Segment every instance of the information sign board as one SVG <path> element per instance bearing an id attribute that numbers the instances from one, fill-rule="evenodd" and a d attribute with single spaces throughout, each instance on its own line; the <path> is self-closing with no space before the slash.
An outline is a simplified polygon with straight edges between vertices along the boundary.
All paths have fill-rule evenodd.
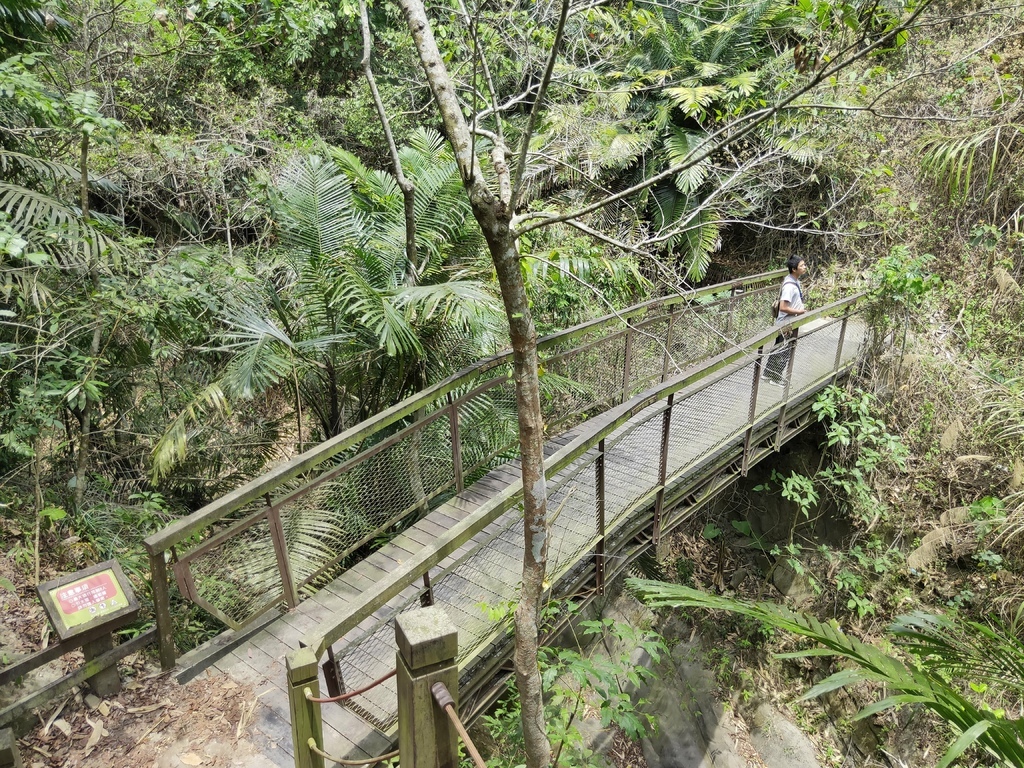
<path id="1" fill-rule="evenodd" d="M 42 603 L 55 630 L 62 641 L 80 634 L 106 627 L 113 628 L 127 623 L 132 620 L 140 607 L 119 565 L 115 560 L 111 560 L 39 585 L 37 589 Z"/>

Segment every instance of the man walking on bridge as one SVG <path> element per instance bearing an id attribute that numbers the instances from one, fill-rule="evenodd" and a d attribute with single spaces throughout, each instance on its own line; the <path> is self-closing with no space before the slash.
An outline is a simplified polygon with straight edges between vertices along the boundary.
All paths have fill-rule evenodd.
<path id="1" fill-rule="evenodd" d="M 781 287 L 778 312 L 775 319 L 775 325 L 782 324 L 791 318 L 806 313 L 800 280 L 807 270 L 805 261 L 796 255 L 789 257 L 786 263 L 789 273 L 784 279 Z M 792 351 L 790 333 L 782 330 L 775 340 L 775 348 L 770 354 L 765 369 L 765 380 L 772 384 L 781 385 L 785 383 L 783 378 L 788 368 Z"/>

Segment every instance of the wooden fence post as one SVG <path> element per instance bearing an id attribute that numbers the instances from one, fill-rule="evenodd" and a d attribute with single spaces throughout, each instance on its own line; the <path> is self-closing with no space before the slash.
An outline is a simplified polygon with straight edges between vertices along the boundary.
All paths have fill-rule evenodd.
<path id="1" fill-rule="evenodd" d="M 23 764 L 13 731 L 8 728 L 0 730 L 0 768 L 22 768 Z"/>
<path id="2" fill-rule="evenodd" d="M 456 662 L 458 647 L 457 629 L 442 609 L 431 606 L 402 613 L 396 618 L 398 719 L 399 752 L 403 768 L 458 768 L 457 733 L 444 710 L 435 701 L 430 689 L 434 683 L 443 682 L 457 702 L 458 688 L 458 668 Z"/>
<path id="3" fill-rule="evenodd" d="M 311 737 L 320 750 L 324 749 L 322 717 L 320 704 L 308 700 L 304 691 L 309 690 L 313 697 L 319 697 L 318 660 L 312 648 L 302 648 L 289 652 L 286 656 L 286 665 L 289 705 L 292 727 L 293 751 L 296 768 L 324 768 L 324 759 L 309 748 L 308 742 Z"/>
<path id="4" fill-rule="evenodd" d="M 168 577 L 164 550 L 153 551 L 149 549 L 150 575 L 154 604 L 154 611 L 158 633 L 159 655 L 162 669 L 166 671 L 172 669 L 176 662 L 176 654 L 173 636 L 173 621 L 171 616 Z"/>

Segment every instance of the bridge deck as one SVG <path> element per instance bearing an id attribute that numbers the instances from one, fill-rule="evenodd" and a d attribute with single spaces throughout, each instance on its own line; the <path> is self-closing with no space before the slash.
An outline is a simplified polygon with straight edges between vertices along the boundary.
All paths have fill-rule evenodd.
<path id="1" fill-rule="evenodd" d="M 512 462 L 494 470 L 298 606 L 267 625 L 243 647 L 236 647 L 214 664 L 216 668 L 242 683 L 252 684 L 260 698 L 253 735 L 269 758 L 281 766 L 293 765 L 284 657 L 328 615 L 370 589 L 393 568 L 517 479 L 518 465 Z M 504 632 L 486 617 L 482 604 L 494 608 L 516 598 L 522 563 L 522 523 L 520 510 L 512 508 L 439 566 L 445 577 L 434 583 L 435 604 L 443 606 L 459 629 L 463 678 L 503 640 Z M 748 421 L 753 362 L 745 361 L 725 368 L 709 380 L 677 393 L 671 419 L 669 450 L 669 475 L 678 483 L 694 476 L 711 458 L 742 443 Z M 647 489 L 657 486 L 664 400 L 646 408 L 606 439 L 605 476 L 609 531 L 650 510 L 653 495 Z M 550 509 L 558 514 L 552 526 L 549 552 L 553 581 L 566 575 L 595 546 L 594 495 L 583 490 L 594 482 L 577 482 L 582 474 L 594 475 L 593 458 L 588 453 L 549 482 Z M 394 678 L 356 700 L 358 711 L 337 705 L 323 705 L 325 751 L 354 760 L 378 755 L 393 749 Z M 395 667 L 395 649 L 390 617 L 407 604 L 418 604 L 418 583 L 364 622 L 335 647 L 347 688 L 359 688 Z M 790 387 L 789 404 L 806 399 L 828 381 L 835 362 L 840 330 L 835 324 L 814 335 L 814 353 L 799 356 Z M 754 421 L 763 422 L 777 418 L 783 406 L 784 389 L 761 383 Z M 858 322 L 849 323 L 841 362 L 848 365 L 858 352 L 865 328 Z M 582 432 L 600 427 L 604 413 L 548 444 L 549 455 Z"/>

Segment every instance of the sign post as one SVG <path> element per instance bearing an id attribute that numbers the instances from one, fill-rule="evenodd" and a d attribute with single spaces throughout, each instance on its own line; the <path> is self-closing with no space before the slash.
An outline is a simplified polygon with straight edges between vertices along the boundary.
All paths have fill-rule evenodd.
<path id="1" fill-rule="evenodd" d="M 139 611 L 139 604 L 117 561 L 110 560 L 38 585 L 37 590 L 46 614 L 62 643 L 76 637 L 82 643 L 86 669 L 92 660 L 113 649 L 113 630 L 133 620 Z M 115 665 L 99 671 L 87 678 L 91 688 L 99 696 L 110 696 L 120 691 L 120 678 Z"/>

